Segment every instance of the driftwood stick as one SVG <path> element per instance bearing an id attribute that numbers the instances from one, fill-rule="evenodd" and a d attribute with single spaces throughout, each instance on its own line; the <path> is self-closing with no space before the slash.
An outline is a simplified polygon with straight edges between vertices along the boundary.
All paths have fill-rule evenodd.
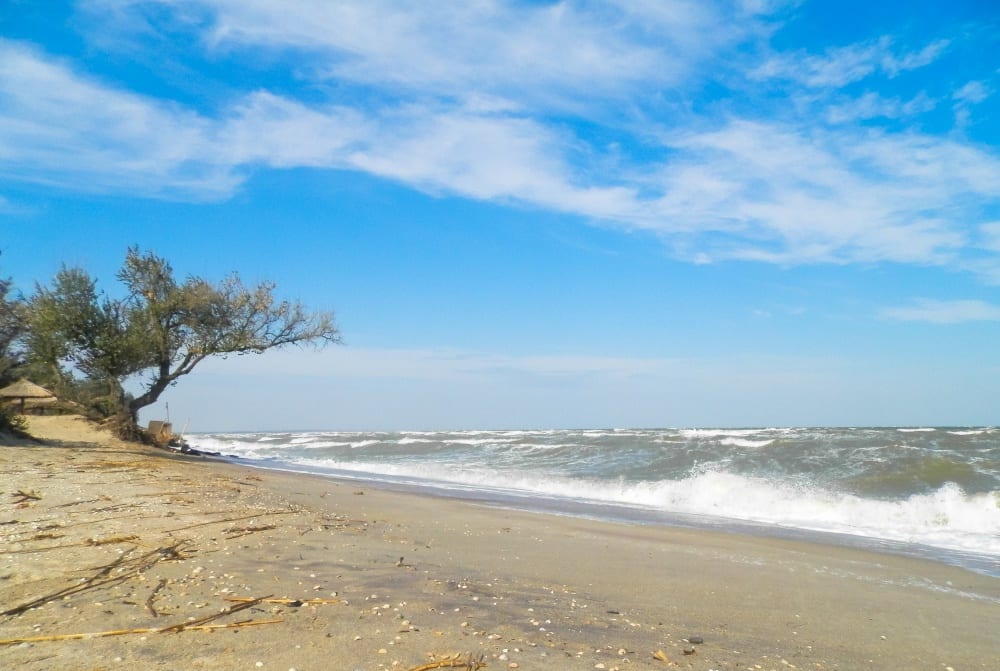
<path id="1" fill-rule="evenodd" d="M 288 511 L 260 512 L 260 513 L 233 518 L 218 520 L 212 520 L 193 524 L 171 530 L 166 533 L 174 533 L 197 527 L 234 522 L 266 516 L 294 514 L 299 511 L 290 510 Z"/>
<path id="2" fill-rule="evenodd" d="M 116 584 L 132 578 L 146 571 L 159 561 L 186 558 L 179 549 L 189 541 L 182 540 L 171 546 L 158 548 L 133 559 L 127 559 L 134 548 L 129 549 L 111 563 L 97 568 L 94 574 L 77 584 L 37 598 L 0 613 L 0 616 L 17 615 L 54 600 L 90 589 Z M 111 576 L 112 571 L 122 568 L 126 570 L 118 575 Z"/>
<path id="3" fill-rule="evenodd" d="M 90 538 L 83 541 L 83 545 L 92 546 L 99 546 L 111 544 L 117 544 L 136 540 L 140 537 L 134 535 L 128 535 L 104 538 Z"/>
<path id="4" fill-rule="evenodd" d="M 0 612 L 0 616 L 18 615 L 29 610 L 54 600 L 80 592 L 91 588 L 121 581 L 125 578 L 121 576 L 113 578 L 102 579 L 115 568 L 121 565 L 132 550 L 128 550 L 114 561 L 107 565 L 99 568 L 98 572 L 86 579 L 81 583 L 47 594 L 2 612 Z"/>
<path id="5" fill-rule="evenodd" d="M 198 619 L 188 622 L 184 622 L 157 630 L 158 633 L 177 632 L 204 624 L 233 613 L 255 606 L 265 599 L 272 595 L 266 597 L 262 597 L 228 607 L 217 613 Z"/>
<path id="6" fill-rule="evenodd" d="M 429 671 L 433 669 L 444 668 L 463 668 L 469 671 L 474 671 L 488 665 L 484 660 L 484 656 L 472 657 L 471 654 L 464 659 L 459 655 L 434 662 L 428 663 L 411 668 L 409 671 Z"/>
<path id="7" fill-rule="evenodd" d="M 225 601 L 241 603 L 256 601 L 260 603 L 267 603 L 291 605 L 307 605 L 330 604 L 342 603 L 342 599 L 326 599 L 322 598 L 302 599 L 280 598 L 267 598 L 255 599 L 251 597 L 226 597 Z"/>
<path id="8" fill-rule="evenodd" d="M 146 599 L 145 604 L 146 609 L 150 612 L 153 617 L 160 617 L 154 606 L 154 601 L 158 593 L 167 583 L 167 579 L 162 578 Z"/>
<path id="9" fill-rule="evenodd" d="M 15 498 L 14 503 L 23 503 L 30 500 L 35 500 L 33 501 L 41 500 L 42 496 L 32 491 L 19 490 L 10 495 Z"/>
<path id="10" fill-rule="evenodd" d="M 223 530 L 223 533 L 230 534 L 225 537 L 228 539 L 232 539 L 260 531 L 272 530 L 276 528 L 276 525 L 271 524 L 269 525 L 253 525 L 242 527 L 234 526 Z"/>
<path id="11" fill-rule="evenodd" d="M 133 629 L 115 630 L 90 633 L 60 634 L 8 639 L 0 639 L 0 646 L 31 642 L 57 641 L 64 640 L 83 639 L 133 634 L 157 633 L 164 630 L 153 628 L 137 628 Z M 269 620 L 247 620 L 239 622 L 226 624 L 198 625 L 184 626 L 184 630 L 198 630 L 202 631 L 245 627 L 280 623 L 284 619 L 271 619 Z"/>

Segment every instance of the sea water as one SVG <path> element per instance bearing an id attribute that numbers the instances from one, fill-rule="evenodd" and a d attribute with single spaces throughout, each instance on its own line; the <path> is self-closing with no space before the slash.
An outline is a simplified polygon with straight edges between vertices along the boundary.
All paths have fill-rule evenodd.
<path id="1" fill-rule="evenodd" d="M 721 528 L 727 530 L 816 540 L 925 557 L 1000 577 L 1000 429 L 980 427 L 928 428 L 822 428 L 342 432 L 205 433 L 187 437 L 194 447 L 230 455 L 262 467 L 322 474 L 525 509 L 639 523 Z"/>

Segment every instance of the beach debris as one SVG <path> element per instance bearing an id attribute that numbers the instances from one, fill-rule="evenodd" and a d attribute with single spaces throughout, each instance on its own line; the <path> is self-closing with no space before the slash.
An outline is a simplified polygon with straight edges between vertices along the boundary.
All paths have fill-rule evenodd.
<path id="1" fill-rule="evenodd" d="M 653 658 L 670 665 L 671 661 L 667 656 L 661 649 L 659 649 L 652 653 Z"/>
<path id="2" fill-rule="evenodd" d="M 704 638 L 701 636 L 693 635 L 686 638 L 687 642 L 693 645 L 699 645 L 704 643 Z"/>
<path id="3" fill-rule="evenodd" d="M 692 655 L 696 654 L 696 649 L 693 647 L 684 647 L 682 651 L 684 655 Z"/>
<path id="4" fill-rule="evenodd" d="M 342 599 L 328 598 L 294 599 L 288 598 L 261 598 L 259 599 L 251 597 L 226 597 L 225 600 L 231 602 L 244 603 L 254 601 L 261 603 L 267 603 L 288 605 L 292 607 L 300 607 L 304 605 L 335 604 L 344 603 Z"/>
<path id="5" fill-rule="evenodd" d="M 140 575 L 160 561 L 184 559 L 188 557 L 181 550 L 190 541 L 182 540 L 170 546 L 161 547 L 134 558 L 129 558 L 135 547 L 125 551 L 114 561 L 97 569 L 96 573 L 71 586 L 42 596 L 4 611 L 0 612 L 0 616 L 18 615 L 52 601 L 70 596 L 88 590 L 120 583 Z"/>
<path id="6" fill-rule="evenodd" d="M 38 540 L 57 539 L 65 536 L 61 534 L 50 532 L 41 532 L 34 534 L 31 538 L 31 540 Z"/>
<path id="7" fill-rule="evenodd" d="M 177 528 L 167 531 L 167 533 L 175 533 L 199 527 L 217 524 L 231 523 L 249 519 L 254 519 L 259 517 L 268 516 L 295 514 L 300 511 L 292 510 L 282 510 L 280 511 L 262 511 L 249 515 L 244 515 L 239 517 L 216 520 L 211 520 L 188 525 L 183 527 Z"/>
<path id="8" fill-rule="evenodd" d="M 165 578 L 160 580 L 156 587 L 151 592 L 145 602 L 146 609 L 150 612 L 153 617 L 160 617 L 154 606 L 154 601 L 159 591 L 169 582 Z"/>
<path id="9" fill-rule="evenodd" d="M 252 607 L 260 603 L 272 595 L 264 597 L 255 598 L 249 601 L 243 602 L 223 609 L 217 613 L 191 621 L 184 622 L 157 630 L 157 633 L 179 632 L 189 628 L 201 625 L 206 624 L 220 618 Z"/>
<path id="10" fill-rule="evenodd" d="M 276 529 L 276 525 L 271 524 L 267 525 L 256 525 L 252 524 L 244 527 L 234 526 L 223 530 L 223 533 L 229 534 L 226 538 L 229 540 L 257 532 Z"/>
<path id="11" fill-rule="evenodd" d="M 89 538 L 83 541 L 83 544 L 89 546 L 98 546 L 128 542 L 138 539 L 139 537 L 133 534 L 134 535 L 115 536 L 101 539 L 97 538 Z"/>
<path id="12" fill-rule="evenodd" d="M 175 629 L 141 628 L 116 630 L 87 633 L 59 634 L 7 639 L 0 639 L 0 646 L 27 643 L 95 638 L 134 634 L 160 633 Z M 177 631 L 191 630 L 198 631 L 206 631 L 237 628 L 273 624 L 283 622 L 282 618 L 269 620 L 248 620 L 225 624 L 205 624 L 199 625 L 188 623 Z"/>
<path id="13" fill-rule="evenodd" d="M 471 652 L 464 655 L 458 654 L 443 657 L 442 659 L 413 667 L 408 671 L 429 671 L 433 669 L 444 668 L 461 668 L 470 671 L 475 671 L 488 665 L 483 654 L 474 657 Z"/>
<path id="14" fill-rule="evenodd" d="M 38 501 L 43 497 L 32 490 L 27 491 L 19 490 L 10 495 L 15 499 L 12 503 L 19 504 L 29 501 Z"/>

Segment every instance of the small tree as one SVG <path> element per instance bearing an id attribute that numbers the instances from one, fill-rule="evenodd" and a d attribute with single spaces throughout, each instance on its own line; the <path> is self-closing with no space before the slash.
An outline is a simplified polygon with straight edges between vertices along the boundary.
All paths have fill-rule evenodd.
<path id="1" fill-rule="evenodd" d="M 27 340 L 33 362 L 47 365 L 52 375 L 65 377 L 67 365 L 84 374 L 90 381 L 104 384 L 108 394 L 100 401 L 123 416 L 129 429 L 137 427 L 139 409 L 155 403 L 164 391 L 208 357 L 262 352 L 290 345 L 339 343 L 341 339 L 330 312 L 308 313 L 299 303 L 275 300 L 273 283 L 267 282 L 248 288 L 235 273 L 217 284 L 193 276 L 178 284 L 167 260 L 134 247 L 129 249 L 118 277 L 126 289 L 125 298 L 113 299 L 98 293 L 95 282 L 83 269 L 62 268 L 50 288 L 38 287 L 30 302 L 30 332 Z M 132 399 L 125 396 L 123 382 L 135 375 L 143 375 L 142 392 Z"/>

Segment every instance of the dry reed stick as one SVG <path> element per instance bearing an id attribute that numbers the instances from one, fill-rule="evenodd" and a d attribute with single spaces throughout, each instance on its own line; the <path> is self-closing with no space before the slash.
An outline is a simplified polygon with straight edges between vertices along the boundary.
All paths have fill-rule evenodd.
<path id="1" fill-rule="evenodd" d="M 343 603 L 341 599 L 325 599 L 321 598 L 303 599 L 277 598 L 264 598 L 262 599 L 255 599 L 259 602 L 266 603 L 283 604 L 287 605 L 291 604 L 306 605 L 331 604 Z M 243 603 L 256 600 L 251 597 L 227 597 L 224 601 Z"/>
<path id="2" fill-rule="evenodd" d="M 461 655 L 457 655 L 453 657 L 434 662 L 423 664 L 412 668 L 408 671 L 429 671 L 433 669 L 444 668 L 463 668 L 469 671 L 474 671 L 488 665 L 484 660 L 483 654 L 475 658 L 470 654 L 467 659 L 462 659 Z"/>
<path id="3" fill-rule="evenodd" d="M 130 634 L 159 633 L 166 630 L 155 628 L 138 628 L 132 629 L 117 630 L 89 633 L 62 634 L 6 639 L 0 639 L 0 646 L 23 643 L 80 639 L 114 636 Z M 200 631 L 234 628 L 280 623 L 284 619 L 272 619 L 268 620 L 248 620 L 234 623 L 224 624 L 194 625 L 186 626 L 181 630 L 202 630 Z"/>
<path id="4" fill-rule="evenodd" d="M 157 633 L 177 632 L 194 627 L 199 626 L 225 616 L 254 606 L 270 596 L 266 597 L 261 597 L 226 608 L 217 613 L 198 619 L 189 622 L 185 622 L 159 629 Z"/>

